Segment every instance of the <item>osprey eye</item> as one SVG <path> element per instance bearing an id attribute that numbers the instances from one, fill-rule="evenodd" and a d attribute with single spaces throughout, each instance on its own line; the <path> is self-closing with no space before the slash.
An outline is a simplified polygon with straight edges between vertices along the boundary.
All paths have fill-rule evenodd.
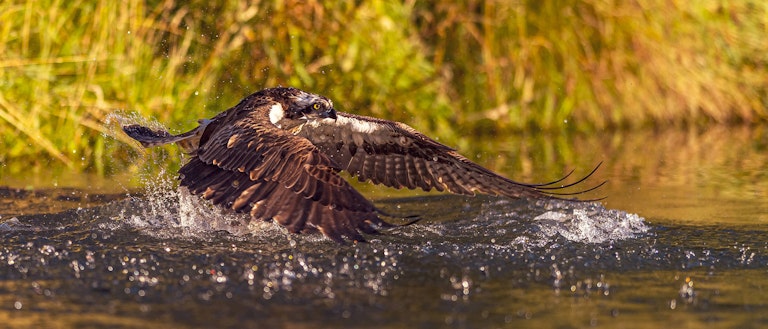
<path id="1" fill-rule="evenodd" d="M 312 106 L 314 110 L 319 110 L 320 108 L 320 104 L 318 103 L 314 103 L 313 106 Z"/>

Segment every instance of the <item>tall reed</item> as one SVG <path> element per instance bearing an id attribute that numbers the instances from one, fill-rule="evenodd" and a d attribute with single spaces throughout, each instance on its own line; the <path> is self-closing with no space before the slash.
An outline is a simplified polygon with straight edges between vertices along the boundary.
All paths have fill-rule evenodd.
<path id="1" fill-rule="evenodd" d="M 287 84 L 327 95 L 343 110 L 406 122 L 451 145 L 472 149 L 468 134 L 487 134 L 497 130 L 541 131 L 578 130 L 592 133 L 609 128 L 765 121 L 768 116 L 768 43 L 764 42 L 768 20 L 768 4 L 758 1 L 692 3 L 656 0 L 634 2 L 595 0 L 524 1 L 468 0 L 452 2 L 333 1 L 178 1 L 174 0 L 72 1 L 7 1 L 0 3 L 0 122 L 0 176 L 60 165 L 76 171 L 110 172 L 137 169 L 142 165 L 134 162 L 137 145 L 103 121 L 111 112 L 120 111 L 151 117 L 177 131 L 191 128 L 197 119 L 212 116 L 256 89 Z"/>

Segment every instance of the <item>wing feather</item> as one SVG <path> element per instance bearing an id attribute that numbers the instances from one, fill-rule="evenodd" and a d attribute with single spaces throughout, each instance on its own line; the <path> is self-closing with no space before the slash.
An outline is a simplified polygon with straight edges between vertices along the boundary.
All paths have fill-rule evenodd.
<path id="1" fill-rule="evenodd" d="M 446 190 L 453 193 L 471 195 L 478 193 L 507 196 L 512 198 L 527 197 L 541 198 L 559 196 L 557 181 L 550 184 L 528 184 L 514 181 L 490 171 L 462 156 L 454 150 L 427 137 L 405 124 L 345 113 L 337 112 L 337 119 L 316 120 L 309 123 L 297 134 L 306 138 L 330 158 L 338 160 L 339 167 L 362 180 L 397 188 L 407 187 L 411 189 L 418 188 L 428 191 L 434 189 L 440 191 Z"/>
<path id="2" fill-rule="evenodd" d="M 400 155 L 393 156 L 394 168 L 394 173 L 395 173 L 394 177 L 397 183 L 397 188 L 408 187 L 408 174 L 405 168 L 405 160 L 404 156 Z"/>

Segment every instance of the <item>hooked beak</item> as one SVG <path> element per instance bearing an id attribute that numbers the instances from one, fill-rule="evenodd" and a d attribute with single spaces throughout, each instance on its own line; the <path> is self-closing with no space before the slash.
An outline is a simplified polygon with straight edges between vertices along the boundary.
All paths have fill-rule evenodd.
<path id="1" fill-rule="evenodd" d="M 328 110 L 323 112 L 320 112 L 318 116 L 320 118 L 330 118 L 336 121 L 337 117 L 335 109 L 332 108 Z"/>

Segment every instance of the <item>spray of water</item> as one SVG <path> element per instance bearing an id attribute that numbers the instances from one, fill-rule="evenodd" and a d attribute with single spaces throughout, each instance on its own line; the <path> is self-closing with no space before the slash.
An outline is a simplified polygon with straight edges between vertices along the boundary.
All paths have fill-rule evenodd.
<path id="1" fill-rule="evenodd" d="M 545 212 L 535 217 L 541 238 L 549 240 L 556 235 L 561 235 L 570 241 L 594 244 L 610 241 L 615 241 L 633 238 L 648 231 L 644 218 L 637 215 L 614 209 L 607 209 L 597 203 L 561 208 L 556 208 Z"/>
<path id="2" fill-rule="evenodd" d="M 144 188 L 143 195 L 133 199 L 140 204 L 136 209 L 124 213 L 125 224 L 140 228 L 154 228 L 160 231 L 164 228 L 180 229 L 187 234 L 192 235 L 199 234 L 203 232 L 224 231 L 237 235 L 256 232 L 274 225 L 265 225 L 259 222 L 251 222 L 247 215 L 234 213 L 225 209 L 213 206 L 210 202 L 190 193 L 185 188 L 179 187 L 175 174 L 162 169 L 157 174 L 145 170 L 140 173 L 140 180 Z M 116 112 L 107 116 L 104 124 L 114 126 L 111 131 L 112 137 L 122 134 L 120 130 L 123 125 L 137 124 L 158 130 L 168 130 L 160 123 L 153 120 L 148 120 L 135 113 L 128 113 Z M 185 156 L 179 152 L 171 155 L 164 152 L 146 152 L 143 156 L 152 157 L 150 163 L 165 163 L 168 156 Z"/>

